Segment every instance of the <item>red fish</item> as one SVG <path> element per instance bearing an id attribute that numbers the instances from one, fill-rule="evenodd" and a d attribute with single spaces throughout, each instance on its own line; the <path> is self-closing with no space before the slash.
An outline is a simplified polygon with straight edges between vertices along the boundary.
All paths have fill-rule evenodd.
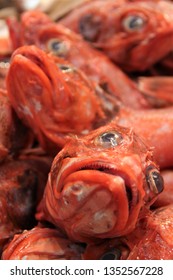
<path id="1" fill-rule="evenodd" d="M 152 154 L 135 134 L 131 129 L 119 127 L 115 124 L 111 124 L 98 129 L 81 138 L 74 137 L 55 158 L 52 165 L 44 195 L 43 200 L 38 208 L 37 219 L 42 220 L 48 220 L 65 231 L 70 239 L 77 241 L 90 242 L 97 239 L 110 238 L 124 235 L 132 231 L 135 227 L 139 215 L 143 209 L 152 203 L 155 198 L 163 189 L 163 182 L 158 169 L 152 159 Z"/>
<path id="2" fill-rule="evenodd" d="M 55 154 L 62 147 L 72 134 L 82 135 L 97 127 L 102 125 L 113 118 L 117 102 L 116 98 L 105 92 L 98 86 L 94 84 L 86 77 L 84 73 L 74 67 L 63 60 L 58 58 L 54 59 L 38 48 L 34 46 L 26 46 L 18 49 L 13 55 L 7 78 L 7 83 L 8 95 L 12 104 L 20 119 L 28 126 L 32 129 L 39 141 L 41 146 L 50 153 L 51 151 Z"/>
<path id="3" fill-rule="evenodd" d="M 59 22 L 78 33 L 79 33 L 94 46 L 100 49 L 105 53 L 118 65 L 123 69 L 127 71 L 142 71 L 150 68 L 154 64 L 163 58 L 172 51 L 173 45 L 173 4 L 169 1 L 135 1 L 134 2 L 126 1 L 123 5 L 122 1 L 91 1 L 75 9 Z"/>
<path id="4" fill-rule="evenodd" d="M 126 75 L 117 67 L 102 53 L 94 49 L 78 35 L 61 25 L 51 22 L 44 13 L 38 12 L 33 13 L 29 11 L 23 14 L 20 24 L 22 30 L 19 36 L 16 40 L 21 46 L 34 44 L 39 47 L 48 52 L 50 52 L 56 56 L 63 57 L 75 66 L 85 72 L 86 75 L 92 80 L 108 91 L 111 95 L 115 95 L 119 99 L 126 105 L 135 108 L 146 108 L 150 107 L 146 100 L 129 77 Z M 34 25 L 37 17 L 37 23 L 43 23 Z M 45 18 L 46 16 L 46 20 L 42 20 Z M 32 35 L 33 31 L 35 35 Z M 13 41 L 15 41 L 14 37 Z"/>
<path id="5" fill-rule="evenodd" d="M 44 227 L 36 227 L 30 230 L 26 230 L 20 234 L 16 234 L 9 244 L 5 248 L 2 255 L 2 260 L 81 260 L 81 255 L 84 249 L 82 246 L 74 243 L 69 240 L 64 236 L 58 230 Z"/>

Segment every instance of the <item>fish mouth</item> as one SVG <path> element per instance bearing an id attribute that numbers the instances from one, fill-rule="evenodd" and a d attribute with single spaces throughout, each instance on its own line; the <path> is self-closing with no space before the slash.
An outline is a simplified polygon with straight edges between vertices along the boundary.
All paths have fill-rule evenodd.
<path id="1" fill-rule="evenodd" d="M 33 45 L 29 46 L 26 46 L 18 48 L 14 53 L 12 57 L 12 62 L 14 62 L 21 67 L 23 66 L 23 68 L 31 72 L 38 72 L 36 76 L 36 77 L 40 75 L 42 78 L 42 75 L 44 75 L 43 80 L 44 80 L 46 76 L 48 81 L 49 80 L 50 84 L 52 81 L 52 77 L 50 69 L 52 66 L 52 62 L 48 61 L 48 59 L 47 54 L 46 54 L 41 50 L 35 46 Z"/>
<path id="2" fill-rule="evenodd" d="M 112 164 L 106 161 L 95 160 L 94 161 L 90 159 L 81 161 L 71 160 L 68 163 L 66 167 L 61 167 L 56 183 L 58 195 L 55 194 L 57 200 L 58 214 L 61 220 L 63 220 L 64 226 L 67 231 L 70 230 L 71 236 L 74 240 L 78 234 L 77 240 L 85 241 L 82 237 L 83 235 L 92 237 L 95 236 L 103 238 L 117 236 L 123 231 L 124 232 L 131 211 L 138 202 L 139 196 L 136 184 L 127 172 L 122 171 Z"/>

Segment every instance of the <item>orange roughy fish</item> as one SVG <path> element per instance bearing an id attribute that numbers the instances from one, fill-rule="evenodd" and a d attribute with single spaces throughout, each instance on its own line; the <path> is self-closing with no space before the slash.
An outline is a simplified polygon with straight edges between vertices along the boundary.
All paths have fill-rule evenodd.
<path id="1" fill-rule="evenodd" d="M 93 44 L 93 46 L 102 50 L 118 65 L 123 69 L 129 71 L 142 71 L 150 68 L 154 64 L 166 56 L 173 49 L 173 4 L 169 1 L 133 1 L 135 2 L 125 1 L 124 4 L 120 1 L 101 1 L 91 1 L 82 5 L 75 9 L 59 22 L 72 30 L 82 35 L 84 39 Z"/>
<path id="2" fill-rule="evenodd" d="M 158 194 L 163 190 L 163 181 L 159 171 L 152 159 L 152 154 L 138 137 L 133 133 L 131 129 L 121 127 L 114 124 L 111 124 L 100 128 L 81 138 L 75 137 L 63 148 L 55 158 L 52 165 L 42 202 L 40 204 L 36 216 L 38 220 L 46 220 L 51 222 L 65 231 L 71 240 L 85 242 L 90 242 L 98 239 L 111 238 L 124 235 L 134 230 L 136 223 L 141 212 L 153 202 Z"/>

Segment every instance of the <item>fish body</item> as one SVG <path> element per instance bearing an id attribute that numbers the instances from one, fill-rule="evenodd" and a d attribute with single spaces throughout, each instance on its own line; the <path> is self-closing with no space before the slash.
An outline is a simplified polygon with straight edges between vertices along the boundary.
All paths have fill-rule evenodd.
<path id="1" fill-rule="evenodd" d="M 137 135 L 139 135 L 148 146 L 153 149 L 153 155 L 156 162 L 160 167 L 162 169 L 171 167 L 173 164 L 172 142 L 173 132 L 173 113 L 172 107 L 156 109 L 142 110 L 133 110 L 129 108 L 121 107 L 119 111 L 116 115 L 114 119 L 115 123 L 124 127 L 130 127 L 134 130 Z"/>

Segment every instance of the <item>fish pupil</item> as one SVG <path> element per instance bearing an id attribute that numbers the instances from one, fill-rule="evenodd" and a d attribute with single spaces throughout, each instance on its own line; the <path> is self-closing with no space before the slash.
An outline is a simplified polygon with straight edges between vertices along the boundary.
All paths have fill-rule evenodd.
<path id="1" fill-rule="evenodd" d="M 129 32 L 140 31 L 142 27 L 143 28 L 146 23 L 146 21 L 141 17 L 137 15 L 132 15 L 125 17 L 122 23 L 123 26 L 126 31 Z"/>
<path id="2" fill-rule="evenodd" d="M 71 67 L 71 66 L 59 64 L 58 66 L 60 70 L 61 68 L 61 71 L 65 73 L 74 72 L 74 68 Z"/>
<path id="3" fill-rule="evenodd" d="M 129 28 L 133 29 L 137 27 L 140 27 L 142 22 L 143 25 L 143 22 L 141 18 L 136 16 L 133 16 L 130 21 L 129 24 Z"/>
<path id="4" fill-rule="evenodd" d="M 108 143 L 112 145 L 110 146 L 117 146 L 119 144 L 119 140 L 121 140 L 121 136 L 118 134 L 111 132 L 107 132 L 109 133 L 104 133 L 101 137 L 101 139 L 103 143 Z"/>
<path id="5" fill-rule="evenodd" d="M 59 50 L 61 43 L 62 42 L 57 41 L 53 41 L 51 45 L 52 49 L 55 51 Z"/>
<path id="6" fill-rule="evenodd" d="M 156 194 L 161 193 L 163 191 L 164 185 L 163 179 L 161 175 L 157 169 L 153 166 L 148 166 L 147 169 L 146 177 L 147 183 L 151 191 Z"/>

